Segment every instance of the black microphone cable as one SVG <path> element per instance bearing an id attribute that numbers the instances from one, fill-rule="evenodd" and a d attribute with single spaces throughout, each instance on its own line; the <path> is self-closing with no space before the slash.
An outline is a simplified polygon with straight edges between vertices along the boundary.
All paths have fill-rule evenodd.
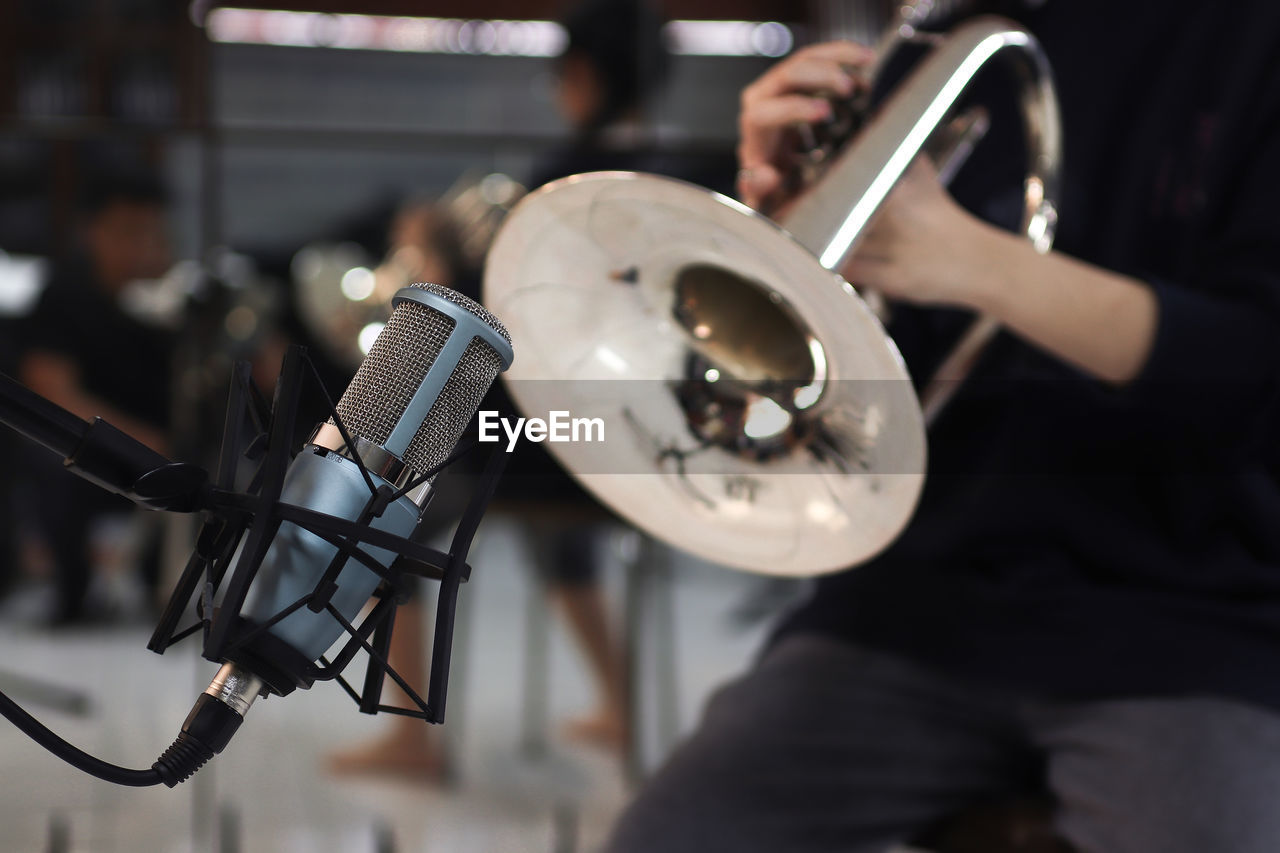
<path id="1" fill-rule="evenodd" d="M 223 666 L 211 685 L 197 700 L 186 719 L 178 736 L 148 770 L 130 769 L 106 762 L 72 745 L 35 718 L 0 690 L 0 713 L 34 741 L 75 768 L 108 782 L 131 787 L 145 787 L 162 784 L 172 788 L 187 779 L 224 748 L 239 727 L 248 708 L 263 691 L 262 681 L 231 663 Z"/>
<path id="2" fill-rule="evenodd" d="M 0 713 L 25 734 L 48 751 L 78 769 L 105 781 L 132 787 L 147 787 L 159 784 L 164 781 L 159 771 L 155 767 L 144 770 L 126 768 L 106 762 L 72 745 L 32 716 L 0 690 Z"/>

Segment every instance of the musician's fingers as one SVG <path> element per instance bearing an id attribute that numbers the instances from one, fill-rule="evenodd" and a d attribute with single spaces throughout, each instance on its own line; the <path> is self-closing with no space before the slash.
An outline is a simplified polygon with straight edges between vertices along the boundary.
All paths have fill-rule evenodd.
<path id="1" fill-rule="evenodd" d="M 825 43 L 804 48 L 776 64 L 743 90 L 743 103 L 792 92 L 818 92 L 850 94 L 865 81 L 859 71 L 874 60 L 875 52 L 870 48 L 847 41 Z"/>
<path id="2" fill-rule="evenodd" d="M 744 90 L 744 97 L 763 98 L 791 91 L 807 91 L 823 89 L 848 93 L 860 78 L 857 71 L 874 61 L 875 52 L 870 48 L 847 41 L 825 43 L 803 48 L 775 65 Z"/>
<path id="3" fill-rule="evenodd" d="M 815 98 L 802 95 L 785 95 L 754 103 L 744 108 L 739 116 L 739 128 L 742 144 L 750 148 L 756 145 L 770 132 L 783 130 L 793 125 L 813 123 L 829 118 L 832 113 L 832 104 L 824 98 Z M 761 152 L 767 157 L 769 152 Z"/>
<path id="4" fill-rule="evenodd" d="M 738 185 L 739 195 L 746 203 L 759 208 L 781 189 L 783 180 L 778 164 L 787 130 L 793 126 L 821 122 L 831 117 L 833 108 L 830 98 L 850 95 L 866 84 L 858 70 L 874 59 L 874 50 L 849 42 L 832 42 L 804 48 L 776 65 L 742 92 L 739 119 L 740 138 L 738 156 L 741 169 Z"/>
<path id="5" fill-rule="evenodd" d="M 744 109 L 755 103 L 768 100 L 781 95 L 801 93 L 847 96 L 851 95 L 859 85 L 862 79 L 852 68 L 834 60 L 793 57 L 775 66 L 743 90 L 741 100 Z"/>
<path id="6" fill-rule="evenodd" d="M 795 57 L 801 56 L 835 60 L 842 63 L 856 66 L 868 64 L 875 59 L 875 48 L 846 40 L 836 40 L 811 45 L 796 51 L 790 56 Z"/>

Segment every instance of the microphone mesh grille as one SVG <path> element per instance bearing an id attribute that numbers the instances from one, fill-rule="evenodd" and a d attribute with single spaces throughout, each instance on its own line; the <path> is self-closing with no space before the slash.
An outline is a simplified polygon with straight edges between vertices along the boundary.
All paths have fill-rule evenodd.
<path id="1" fill-rule="evenodd" d="M 455 328 L 455 321 L 447 315 L 412 300 L 400 301 L 335 408 L 349 432 L 384 447 Z M 428 470 L 446 460 L 479 407 L 482 400 L 503 366 L 501 357 L 493 347 L 480 338 L 472 338 L 403 455 L 403 461 L 418 473 Z M 410 285 L 445 298 L 478 317 L 509 341 L 509 334 L 497 318 L 473 300 L 450 289 L 432 284 L 419 283 Z"/>
<path id="2" fill-rule="evenodd" d="M 423 472 L 445 461 L 478 409 L 485 395 L 501 369 L 501 360 L 494 348 L 480 338 L 473 338 L 420 428 L 415 435 L 406 451 L 404 461 L 417 472 Z"/>
<path id="3" fill-rule="evenodd" d="M 448 339 L 455 324 L 453 319 L 444 314 L 412 301 L 404 301 L 396 307 L 335 408 L 350 433 L 384 446 Z"/>

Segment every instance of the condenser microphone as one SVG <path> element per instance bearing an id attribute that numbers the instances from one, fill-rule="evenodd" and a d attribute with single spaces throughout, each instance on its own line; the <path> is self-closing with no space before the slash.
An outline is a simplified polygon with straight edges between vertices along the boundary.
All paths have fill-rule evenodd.
<path id="1" fill-rule="evenodd" d="M 359 523 L 407 539 L 413 531 L 431 494 L 429 474 L 446 462 L 497 375 L 512 363 L 511 338 L 502 323 L 478 303 L 450 289 L 420 282 L 396 292 L 391 316 L 335 408 L 338 418 L 320 424 L 287 469 L 280 502 Z M 194 706 L 177 741 L 155 765 L 166 784 L 174 785 L 186 778 L 226 745 L 254 699 L 269 692 L 283 695 L 311 683 L 307 673 L 346 630 L 327 608 L 297 607 L 297 602 L 319 587 L 340 552 L 335 543 L 285 520 L 271 541 L 239 612 L 247 641 L 234 644 L 216 678 Z M 327 589 L 327 603 L 352 624 L 381 581 L 379 574 L 357 560 L 347 558 Z M 365 555 L 387 569 L 398 555 L 379 547 L 362 546 Z M 250 558 L 242 543 L 232 563 Z"/>

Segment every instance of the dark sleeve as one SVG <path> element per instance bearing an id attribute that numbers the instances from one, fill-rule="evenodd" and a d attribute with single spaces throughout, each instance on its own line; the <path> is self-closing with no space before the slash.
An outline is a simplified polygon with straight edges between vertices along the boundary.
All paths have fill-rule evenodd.
<path id="1" fill-rule="evenodd" d="M 83 280 L 83 274 L 78 265 L 65 265 L 54 269 L 31 314 L 23 320 L 21 341 L 24 352 L 33 351 L 52 352 L 78 360 L 86 358 L 86 348 L 94 335 L 95 318 L 101 322 L 103 313 L 100 300 L 88 281 Z"/>
<path id="2" fill-rule="evenodd" d="M 1272 303 L 1280 289 L 1280 264 L 1269 269 L 1239 270 L 1223 269 L 1211 276 L 1224 286 L 1230 282 L 1232 294 L 1160 279 L 1150 281 L 1157 298 L 1159 317 L 1155 341 L 1147 363 L 1126 394 L 1157 420 L 1160 433 L 1199 443 L 1188 449 L 1197 455 L 1252 447 L 1267 436 L 1280 435 L 1275 402 L 1280 399 L 1280 315 Z"/>
<path id="3" fill-rule="evenodd" d="M 1280 436 L 1280 214 L 1276 209 L 1280 178 L 1280 108 L 1250 127 L 1246 123 L 1231 147 L 1235 151 L 1222 151 L 1221 192 L 1179 276 L 1146 276 L 1158 302 L 1158 324 L 1153 347 L 1139 377 L 1120 394 L 1128 404 L 1141 409 L 1153 435 L 1164 435 L 1193 457 L 1252 456 L 1259 446 Z M 1280 97 L 1270 103 L 1280 107 Z"/>

